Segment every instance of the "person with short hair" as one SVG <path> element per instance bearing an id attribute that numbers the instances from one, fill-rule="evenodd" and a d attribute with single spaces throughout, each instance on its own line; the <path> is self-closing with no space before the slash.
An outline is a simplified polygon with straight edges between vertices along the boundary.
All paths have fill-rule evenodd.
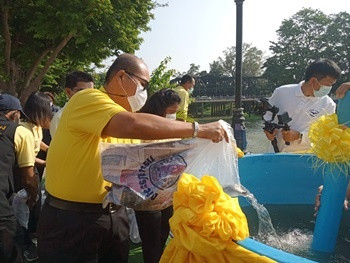
<path id="1" fill-rule="evenodd" d="M 48 152 L 48 145 L 42 143 L 43 134 L 42 133 L 42 129 L 49 129 L 51 120 L 53 115 L 50 103 L 51 102 L 49 96 L 41 92 L 34 92 L 30 94 L 30 95 L 24 105 L 24 110 L 26 117 L 22 119 L 21 124 L 22 125 L 32 132 L 35 142 L 34 149 L 36 156 L 41 148 L 44 152 Z M 44 160 L 36 158 L 36 165 L 41 166 L 45 166 L 46 164 Z"/>
<path id="2" fill-rule="evenodd" d="M 31 208 L 37 199 L 38 184 L 34 172 L 35 155 L 34 150 L 34 138 L 30 131 L 18 124 L 21 115 L 24 116 L 23 110 L 19 101 L 16 97 L 6 94 L 0 94 L 0 185 L 0 262 L 22 262 L 22 254 L 19 245 L 23 245 L 15 240 L 18 226 L 11 203 L 11 200 L 15 191 L 14 165 L 18 166 L 20 180 L 28 195 L 27 205 Z"/>
<path id="3" fill-rule="evenodd" d="M 130 54 L 119 55 L 106 73 L 105 87 L 100 89 L 86 89 L 75 94 L 69 101 L 65 107 L 56 133 L 52 140 L 47 160 L 46 185 L 48 196 L 42 210 L 37 233 L 40 263 L 47 262 L 128 262 L 129 242 L 129 228 L 125 207 L 110 204 L 103 208 L 102 203 L 111 184 L 103 179 L 101 168 L 101 158 L 99 150 L 100 139 L 109 137 L 151 140 L 184 137 L 197 137 L 209 139 L 214 142 L 218 142 L 224 139 L 228 140 L 227 134 L 219 122 L 205 124 L 178 122 L 154 115 L 142 113 L 134 113 L 142 108 L 147 99 L 147 89 L 150 78 L 147 66 L 140 58 Z"/>
<path id="4" fill-rule="evenodd" d="M 50 105 L 51 101 L 49 96 L 41 92 L 37 91 L 30 94 L 30 95 L 25 103 L 23 108 L 25 116 L 20 123 L 31 132 L 34 138 L 35 165 L 34 170 L 38 183 L 38 188 L 39 190 L 39 184 L 41 179 L 37 167 L 42 167 L 43 169 L 46 165 L 46 161 L 38 157 L 38 154 L 40 150 L 47 153 L 49 146 L 42 141 L 43 137 L 43 129 L 49 129 L 53 113 Z M 38 219 L 40 215 L 41 201 L 41 192 L 38 190 L 38 203 L 34 205 L 30 211 L 30 215 L 28 225 L 28 229 L 23 228 L 24 234 L 24 250 L 23 254 L 27 261 L 35 261 L 38 257 L 36 244 L 32 240 L 35 236 Z M 20 181 L 18 184 L 18 191 L 22 186 Z"/>
<path id="5" fill-rule="evenodd" d="M 176 120 L 176 112 L 178 111 L 181 101 L 181 99 L 177 92 L 172 89 L 162 89 L 158 91 L 157 91 L 153 94 L 152 94 L 145 104 L 141 109 L 139 112 L 143 113 L 147 113 L 157 115 L 168 119 L 175 120 Z"/>
<path id="6" fill-rule="evenodd" d="M 276 88 L 269 100 L 270 104 L 279 108 L 279 113 L 287 112 L 291 118 L 290 124 L 290 130 L 276 129 L 271 133 L 265 130 L 266 137 L 271 141 L 277 138 L 278 149 L 282 152 L 300 152 L 310 150 L 311 143 L 308 137 L 308 131 L 312 122 L 322 115 L 334 113 L 336 106 L 333 100 L 327 95 L 331 90 L 332 86 L 341 77 L 341 71 L 337 64 L 333 61 L 328 59 L 320 59 L 311 63 L 307 68 L 305 72 L 305 80 L 297 84 L 292 84 L 286 85 Z M 269 112 L 264 117 L 265 120 L 272 118 Z M 269 151 L 273 151 L 272 146 Z"/>
<path id="7" fill-rule="evenodd" d="M 176 119 L 178 120 L 185 121 L 187 120 L 188 113 L 189 99 L 189 94 L 193 91 L 195 84 L 195 80 L 192 76 L 188 75 L 184 75 L 181 79 L 180 81 L 180 85 L 174 89 L 177 92 L 181 99 L 181 101 L 179 109 L 176 115 Z"/>
<path id="8" fill-rule="evenodd" d="M 75 94 L 80 91 L 86 89 L 90 88 L 94 88 L 94 80 L 92 76 L 88 73 L 80 71 L 75 71 L 66 75 L 65 82 L 65 92 L 69 99 Z M 55 135 L 62 113 L 64 109 L 64 107 L 55 113 L 51 121 L 50 128 L 50 132 L 51 138 Z"/>

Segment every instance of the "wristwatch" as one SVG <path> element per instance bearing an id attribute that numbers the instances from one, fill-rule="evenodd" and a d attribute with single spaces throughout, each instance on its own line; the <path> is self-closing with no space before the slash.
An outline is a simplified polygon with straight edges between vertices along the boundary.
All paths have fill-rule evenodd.
<path id="1" fill-rule="evenodd" d="M 300 131 L 299 133 L 299 140 L 301 141 L 303 137 L 303 135 Z"/>

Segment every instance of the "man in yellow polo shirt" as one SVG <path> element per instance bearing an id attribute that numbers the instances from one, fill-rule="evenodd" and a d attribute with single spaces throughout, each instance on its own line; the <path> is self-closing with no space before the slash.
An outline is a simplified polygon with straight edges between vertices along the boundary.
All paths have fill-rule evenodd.
<path id="1" fill-rule="evenodd" d="M 20 114 L 23 114 L 21 105 L 19 101 L 16 97 L 6 94 L 0 94 L 0 262 L 22 262 L 21 250 L 15 242 L 15 238 L 17 230 L 17 223 L 11 203 L 12 198 L 16 188 L 15 183 L 17 180 L 26 189 L 28 196 L 27 204 L 30 208 L 36 202 L 38 191 L 38 183 L 34 173 L 34 164 L 35 160 L 34 145 L 34 139 L 29 130 L 22 126 L 18 125 Z M 12 170 L 16 163 L 19 168 L 19 174 L 21 178 L 15 178 Z"/>
<path id="2" fill-rule="evenodd" d="M 184 75 L 181 79 L 180 81 L 180 85 L 174 89 L 177 92 L 181 99 L 181 102 L 179 106 L 179 109 L 176 114 L 176 119 L 182 121 L 186 121 L 188 114 L 189 99 L 189 95 L 193 89 L 195 85 L 195 80 L 192 76 L 188 75 Z"/>
<path id="3" fill-rule="evenodd" d="M 46 189 L 49 195 L 42 211 L 37 232 L 39 257 L 41 262 L 128 262 L 129 243 L 128 222 L 124 207 L 110 205 L 103 209 L 101 204 L 107 192 L 106 187 L 111 185 L 102 178 L 99 149 L 99 143 L 102 138 L 112 137 L 150 140 L 185 137 L 197 137 L 205 138 L 218 142 L 227 137 L 226 133 L 218 122 L 205 124 L 178 122 L 157 116 L 143 113 L 132 113 L 139 110 L 146 101 L 148 82 L 150 78 L 148 68 L 142 60 L 131 54 L 122 54 L 114 61 L 106 75 L 105 90 L 88 89 L 81 91 L 73 96 L 66 105 L 61 117 L 60 124 L 52 141 L 47 159 Z"/>

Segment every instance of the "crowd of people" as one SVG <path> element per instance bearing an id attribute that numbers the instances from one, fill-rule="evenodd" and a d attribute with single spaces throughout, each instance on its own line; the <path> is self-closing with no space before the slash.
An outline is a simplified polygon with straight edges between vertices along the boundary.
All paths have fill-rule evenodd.
<path id="1" fill-rule="evenodd" d="M 144 61 L 133 55 L 125 53 L 117 57 L 107 72 L 104 87 L 100 89 L 94 89 L 94 80 L 90 74 L 78 71 L 67 74 L 65 88 L 69 100 L 63 108 L 59 109 L 54 104 L 54 97 L 51 93 L 35 92 L 30 95 L 23 108 L 16 97 L 5 94 L 0 94 L 0 262 L 23 262 L 23 257 L 29 262 L 39 258 L 40 262 L 128 262 L 129 246 L 129 225 L 125 207 L 110 203 L 105 208 L 101 205 L 111 185 L 102 178 L 99 142 L 139 143 L 173 139 L 197 137 L 219 142 L 227 138 L 226 132 L 218 122 L 203 124 L 187 122 L 189 96 L 195 84 L 195 79 L 188 75 L 183 76 L 178 87 L 174 89 L 161 89 L 148 98 L 147 93 L 150 77 L 149 71 Z M 310 64 L 305 73 L 305 80 L 297 84 L 283 86 L 276 89 L 270 99 L 270 103 L 289 113 L 292 119 L 289 130 L 278 129 L 265 133 L 269 140 L 277 139 L 280 149 L 286 152 L 300 152 L 310 149 L 310 144 L 307 134 L 310 123 L 321 115 L 335 112 L 335 104 L 327 95 L 341 74 L 339 67 L 331 60 L 321 59 Z M 169 234 L 169 220 L 173 212 L 172 205 L 158 211 L 135 211 L 136 218 L 142 243 L 144 262 L 148 263 L 159 262 L 164 246 Z M 27 204 L 30 209 L 30 214 L 28 227 L 19 226 L 11 205 L 12 197 L 21 189 L 25 189 L 28 195 Z M 45 180 L 46 200 L 41 202 L 41 184 L 44 167 L 46 171 Z M 340 86 L 336 93 L 341 98 L 350 88 L 350 82 Z M 40 150 L 46 155 L 41 158 L 38 154 Z M 50 139 L 45 140 L 43 134 Z"/>
<path id="2" fill-rule="evenodd" d="M 101 140 L 114 142 L 113 138 L 136 141 L 199 137 L 218 142 L 227 138 L 227 134 L 218 122 L 203 124 L 173 121 L 181 101 L 178 94 L 172 90 L 163 90 L 153 95 L 146 105 L 148 83 L 150 78 L 148 68 L 142 60 L 131 54 L 122 54 L 115 61 L 107 72 L 105 86 L 99 90 L 93 89 L 94 83 L 92 77 L 83 72 L 74 72 L 67 75 L 65 89 L 70 101 L 60 110 L 53 110 L 53 98 L 41 92 L 31 94 L 22 110 L 19 100 L 10 95 L 3 94 L 0 99 L 1 123 L 1 167 L 1 209 L 5 217 L 1 218 L 0 255 L 1 262 L 21 262 L 23 255 L 28 262 L 36 259 L 32 248 L 36 246 L 33 240 L 37 239 L 37 250 L 41 262 L 127 262 L 129 250 L 129 228 L 125 208 L 112 204 L 102 209 L 102 202 L 110 184 L 102 179 L 98 145 Z M 171 215 L 171 207 L 151 214 L 136 210 L 136 216 L 140 226 L 140 235 L 145 241 L 150 235 L 149 222 L 160 216 L 158 223 L 153 222 L 155 231 L 159 232 L 156 238 L 152 237 L 150 242 L 158 242 L 144 248 L 145 262 L 155 262 L 159 260 L 169 229 L 168 220 Z M 11 198 L 19 188 L 24 188 L 28 194 L 28 205 L 31 209 L 28 229 L 19 226 L 11 208 Z M 41 211 L 40 208 L 40 178 L 35 167 L 46 167 L 45 184 L 47 195 Z M 49 145 L 42 143 L 44 129 L 50 129 L 52 140 Z M 47 160 L 36 158 L 40 149 L 47 153 Z M 18 172 L 12 169 L 17 164 Z M 40 209 L 39 218 L 36 207 Z M 159 252 L 153 253 L 154 247 Z"/>

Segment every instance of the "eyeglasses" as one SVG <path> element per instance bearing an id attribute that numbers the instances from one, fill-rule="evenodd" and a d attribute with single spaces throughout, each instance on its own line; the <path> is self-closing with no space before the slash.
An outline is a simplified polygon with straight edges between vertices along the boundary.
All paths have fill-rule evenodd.
<path id="1" fill-rule="evenodd" d="M 144 90 L 148 90 L 149 86 L 149 81 L 146 80 L 142 78 L 137 75 L 127 71 L 125 71 L 129 76 L 133 76 L 139 79 L 140 81 L 141 79 L 140 83 L 144 89 Z"/>

